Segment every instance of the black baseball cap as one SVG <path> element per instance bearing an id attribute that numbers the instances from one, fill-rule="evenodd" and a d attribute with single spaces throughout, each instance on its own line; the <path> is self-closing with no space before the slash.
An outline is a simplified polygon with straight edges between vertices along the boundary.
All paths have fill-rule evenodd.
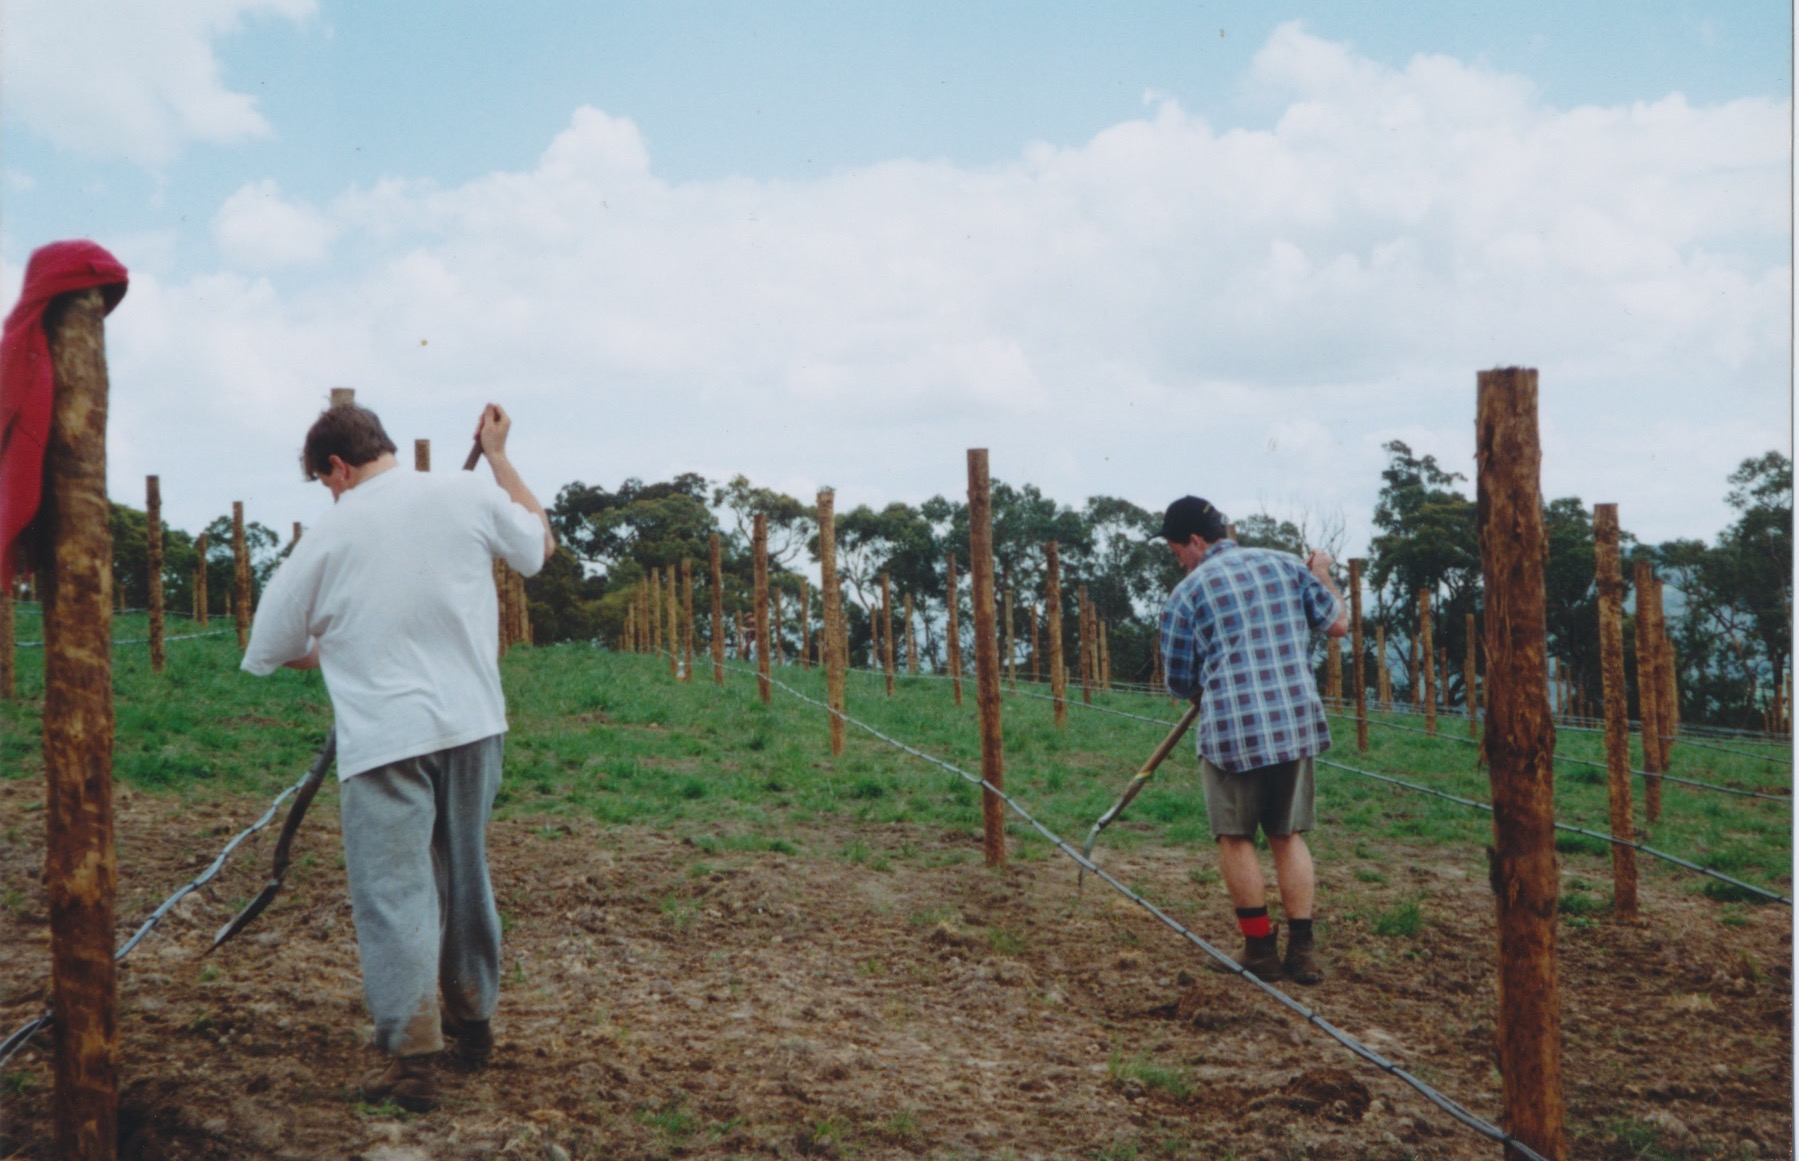
<path id="1" fill-rule="evenodd" d="M 1167 509 L 1160 529 L 1156 534 L 1159 538 L 1185 543 L 1192 535 L 1197 535 L 1209 543 L 1225 539 L 1226 523 L 1222 514 L 1208 501 L 1189 495 L 1176 500 Z"/>

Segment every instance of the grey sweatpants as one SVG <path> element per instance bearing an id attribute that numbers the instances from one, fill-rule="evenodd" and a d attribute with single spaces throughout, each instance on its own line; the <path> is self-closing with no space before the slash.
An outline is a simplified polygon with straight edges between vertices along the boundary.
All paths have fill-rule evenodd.
<path id="1" fill-rule="evenodd" d="M 340 787 L 343 841 L 367 1005 L 375 1023 L 375 1046 L 397 1056 L 442 1051 L 438 992 L 441 985 L 445 1014 L 454 1021 L 489 1019 L 496 1007 L 500 958 L 500 925 L 486 861 L 485 831 L 501 778 L 504 735 L 495 735 L 476 742 L 407 759 L 351 776 Z"/>

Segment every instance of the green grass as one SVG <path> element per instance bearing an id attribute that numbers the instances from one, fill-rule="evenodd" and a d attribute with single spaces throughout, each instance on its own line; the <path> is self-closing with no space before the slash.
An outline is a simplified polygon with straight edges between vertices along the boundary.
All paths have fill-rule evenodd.
<path id="1" fill-rule="evenodd" d="M 1191 1081 L 1186 1071 L 1178 1066 L 1168 1066 L 1157 1064 L 1141 1053 L 1128 1058 L 1115 1051 L 1109 1058 L 1107 1064 L 1108 1077 L 1116 1085 L 1122 1086 L 1134 1082 L 1146 1088 L 1160 1091 L 1176 1101 L 1185 1101 L 1192 1093 Z"/>

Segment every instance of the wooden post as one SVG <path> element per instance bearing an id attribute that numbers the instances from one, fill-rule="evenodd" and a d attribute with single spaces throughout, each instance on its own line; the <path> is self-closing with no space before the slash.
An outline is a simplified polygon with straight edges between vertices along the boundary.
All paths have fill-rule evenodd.
<path id="1" fill-rule="evenodd" d="M 632 652 L 637 652 L 636 607 L 635 598 L 631 605 L 626 608 L 624 634 L 621 649 Z"/>
<path id="2" fill-rule="evenodd" d="M 1058 543 L 1052 540 L 1046 543 L 1046 594 L 1044 612 L 1049 651 L 1049 673 L 1055 725 L 1059 728 L 1065 727 L 1067 719 L 1066 692 L 1066 671 L 1063 654 L 1060 575 Z"/>
<path id="3" fill-rule="evenodd" d="M 414 462 L 415 470 L 419 472 L 427 472 L 431 471 L 430 444 L 429 439 L 415 439 L 414 450 Z"/>
<path id="4" fill-rule="evenodd" d="M 247 648 L 251 617 L 251 591 L 250 568 L 245 529 L 243 506 L 242 501 L 233 501 L 234 596 L 233 602 L 236 631 L 240 650 Z"/>
<path id="5" fill-rule="evenodd" d="M 709 565 L 711 618 L 710 649 L 713 665 L 714 684 L 722 687 L 725 683 L 725 626 L 723 610 L 721 544 L 720 536 L 716 532 L 709 535 Z"/>
<path id="6" fill-rule="evenodd" d="M 1513 368 L 1479 374 L 1477 412 L 1477 506 L 1485 600 L 1488 718 L 1482 745 L 1491 780 L 1495 842 L 1490 864 L 1498 911 L 1498 1042 L 1506 1127 L 1525 1144 L 1552 1161 L 1566 1161 L 1556 945 L 1559 881 L 1554 844 L 1553 761 L 1556 730 L 1548 712 L 1544 571 L 1547 549 L 1540 493 L 1536 371 Z"/>
<path id="7" fill-rule="evenodd" d="M 1387 662 L 1385 625 L 1376 625 L 1377 703 L 1383 712 L 1391 713 L 1392 694 L 1390 674 Z"/>
<path id="8" fill-rule="evenodd" d="M 1338 638 L 1327 638 L 1326 645 L 1325 680 L 1324 699 L 1334 709 L 1339 708 L 1343 701 L 1344 695 L 1342 687 L 1342 662 L 1341 647 Z"/>
<path id="9" fill-rule="evenodd" d="M 1637 876 L 1634 847 L 1623 845 L 1634 841 L 1629 735 L 1628 696 L 1624 671 L 1622 623 L 1622 577 L 1620 563 L 1618 506 L 1614 503 L 1599 503 L 1593 508 L 1604 721 L 1611 829 L 1618 842 L 1611 845 L 1614 876 L 1614 912 L 1619 919 L 1634 920 L 1638 915 Z"/>
<path id="10" fill-rule="evenodd" d="M 1006 675 L 1010 688 L 1016 689 L 1016 660 L 1014 636 L 1013 591 L 1008 587 L 1004 592 L 1003 600 L 1004 614 L 1004 650 Z"/>
<path id="11" fill-rule="evenodd" d="M 680 575 L 682 592 L 683 662 L 681 681 L 692 681 L 695 644 L 692 573 L 692 558 L 683 557 L 680 566 Z"/>
<path id="12" fill-rule="evenodd" d="M 759 695 L 765 705 L 772 701 L 772 688 L 770 683 L 769 608 L 766 515 L 758 512 L 753 518 L 752 543 L 754 590 L 754 623 Z"/>
<path id="13" fill-rule="evenodd" d="M 164 631 L 163 548 L 159 476 L 149 474 L 146 478 L 146 535 L 149 656 L 153 672 L 163 672 L 166 664 Z"/>
<path id="14" fill-rule="evenodd" d="M 906 640 L 907 673 L 914 676 L 918 671 L 918 644 L 913 613 L 913 600 L 911 594 L 907 593 L 904 600 L 904 629 Z"/>
<path id="15" fill-rule="evenodd" d="M 649 622 L 651 629 L 650 650 L 660 655 L 664 648 L 663 580 L 661 567 L 652 567 L 650 572 L 649 601 Z"/>
<path id="16" fill-rule="evenodd" d="M 330 389 L 329 397 L 330 401 L 329 406 L 334 407 L 354 405 L 355 395 L 355 388 L 334 387 Z"/>
<path id="17" fill-rule="evenodd" d="M 1094 647 L 1095 634 L 1092 627 L 1093 618 L 1087 587 L 1084 583 L 1078 590 L 1079 607 L 1081 684 L 1084 704 L 1091 704 L 1093 671 L 1096 658 Z"/>
<path id="18" fill-rule="evenodd" d="M 982 778 L 990 788 L 1004 790 L 1000 671 L 995 617 L 995 587 L 991 525 L 989 468 L 987 449 L 971 449 L 967 452 L 970 546 L 977 692 L 982 760 Z M 1003 804 L 993 790 L 982 788 L 984 860 L 988 866 L 1002 866 L 1007 859 Z"/>
<path id="19" fill-rule="evenodd" d="M 1352 558 L 1348 565 L 1349 570 L 1352 664 L 1358 752 L 1366 753 L 1369 748 L 1364 638 L 1361 577 L 1364 561 L 1359 558 Z"/>
<path id="20" fill-rule="evenodd" d="M 958 614 L 957 581 L 957 569 L 955 553 L 951 552 L 947 556 L 947 602 L 948 608 L 947 631 L 947 663 L 952 675 L 952 681 L 954 702 L 958 707 L 962 705 L 962 666 Z"/>
<path id="21" fill-rule="evenodd" d="M 532 644 L 533 639 L 526 579 L 522 573 L 514 571 L 512 575 L 515 589 L 515 605 L 518 620 L 517 637 L 520 642 L 527 645 Z"/>
<path id="22" fill-rule="evenodd" d="M 1415 711 L 1421 712 L 1423 707 L 1423 679 L 1419 666 L 1419 639 L 1417 633 L 1413 633 L 1410 643 L 1409 670 L 1408 672 L 1410 700 Z"/>
<path id="23" fill-rule="evenodd" d="M 1473 612 L 1465 614 L 1464 696 L 1470 736 L 1477 739 L 1480 734 L 1477 691 L 1478 686 L 1476 618 Z"/>
<path id="24" fill-rule="evenodd" d="M 802 575 L 799 582 L 800 594 L 800 637 L 799 653 L 802 666 L 808 669 L 812 668 L 809 583 Z"/>
<path id="25" fill-rule="evenodd" d="M 512 642 L 510 609 L 511 591 L 506 574 L 507 567 L 502 559 L 496 557 L 492 562 L 491 570 L 496 594 L 498 616 L 496 628 L 499 659 L 505 659 Z"/>
<path id="26" fill-rule="evenodd" d="M 840 716 L 844 711 L 844 658 L 839 628 L 842 618 L 840 585 L 837 572 L 834 536 L 834 491 L 822 490 L 817 495 L 821 577 L 823 589 L 823 631 L 828 705 L 832 711 L 829 715 L 830 747 L 833 757 L 844 753 L 844 722 Z"/>
<path id="27" fill-rule="evenodd" d="M 678 679 L 680 671 L 679 662 L 680 642 L 677 566 L 671 563 L 666 570 L 666 592 L 665 596 L 668 663 L 670 674 Z"/>
<path id="28" fill-rule="evenodd" d="M 1419 608 L 1419 654 L 1422 667 L 1422 694 L 1426 732 L 1435 735 L 1437 726 L 1435 676 L 1435 654 L 1433 650 L 1431 594 L 1429 589 L 1420 589 L 1418 594 Z"/>
<path id="29" fill-rule="evenodd" d="M 1097 639 L 1100 662 L 1099 669 L 1099 682 L 1101 690 L 1110 692 L 1111 684 L 1111 668 L 1107 627 L 1104 621 L 1100 621 L 1098 625 L 1098 635 Z"/>
<path id="30" fill-rule="evenodd" d="M 776 666 L 784 664 L 782 640 L 783 634 L 783 623 L 781 590 L 778 585 L 770 584 L 770 641 L 771 663 Z"/>
<path id="31" fill-rule="evenodd" d="M 1040 642 L 1037 604 L 1028 605 L 1030 641 L 1029 649 L 1030 661 L 1030 681 L 1034 684 L 1040 681 Z"/>
<path id="32" fill-rule="evenodd" d="M 1665 732 L 1659 717 L 1661 699 L 1658 694 L 1656 645 L 1661 629 L 1660 590 L 1652 566 L 1644 559 L 1635 564 L 1636 606 L 1637 687 L 1645 781 L 1645 819 L 1651 825 L 1659 820 L 1661 801 L 1661 773 L 1665 772 L 1662 737 Z"/>
<path id="33" fill-rule="evenodd" d="M 1663 630 L 1658 643 L 1658 655 L 1663 679 L 1658 691 L 1661 698 L 1658 708 L 1662 725 L 1664 770 L 1671 773 L 1674 748 L 1679 734 L 1678 691 L 1674 653 L 1671 636 L 1666 629 L 1665 605 L 1662 599 L 1663 582 L 1657 580 L 1658 607 L 1662 609 Z"/>
<path id="34" fill-rule="evenodd" d="M 54 299 L 44 318 L 54 373 L 51 432 L 45 451 L 43 495 L 38 520 L 49 560 L 39 563 L 45 660 L 43 747 L 47 779 L 45 877 L 48 890 L 51 937 L 55 1096 L 53 1108 L 54 1156 L 67 1159 L 113 1158 L 117 1147 L 117 1035 L 113 916 L 117 872 L 111 790 L 114 720 L 110 658 L 112 555 L 106 482 L 106 430 L 109 388 L 104 348 L 104 298 L 100 289 L 88 289 Z"/>
<path id="35" fill-rule="evenodd" d="M 880 608 L 881 624 L 882 662 L 885 680 L 885 692 L 888 697 L 893 696 L 895 672 L 894 628 L 892 610 L 890 575 L 884 571 L 881 575 L 881 604 Z"/>
<path id="36" fill-rule="evenodd" d="M 208 562 L 208 534 L 203 531 L 196 536 L 195 547 L 197 556 L 193 583 L 196 609 L 195 620 L 202 629 L 209 625 Z"/>

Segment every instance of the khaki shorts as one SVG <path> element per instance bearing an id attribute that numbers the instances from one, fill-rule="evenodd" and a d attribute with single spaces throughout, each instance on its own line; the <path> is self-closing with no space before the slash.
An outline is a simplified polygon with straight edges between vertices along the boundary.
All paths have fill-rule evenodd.
<path id="1" fill-rule="evenodd" d="M 1254 837 L 1259 827 L 1264 834 L 1277 837 L 1308 831 L 1315 826 L 1314 760 L 1310 757 L 1236 773 L 1222 771 L 1202 756 L 1200 765 L 1209 819 L 1214 837 Z"/>

